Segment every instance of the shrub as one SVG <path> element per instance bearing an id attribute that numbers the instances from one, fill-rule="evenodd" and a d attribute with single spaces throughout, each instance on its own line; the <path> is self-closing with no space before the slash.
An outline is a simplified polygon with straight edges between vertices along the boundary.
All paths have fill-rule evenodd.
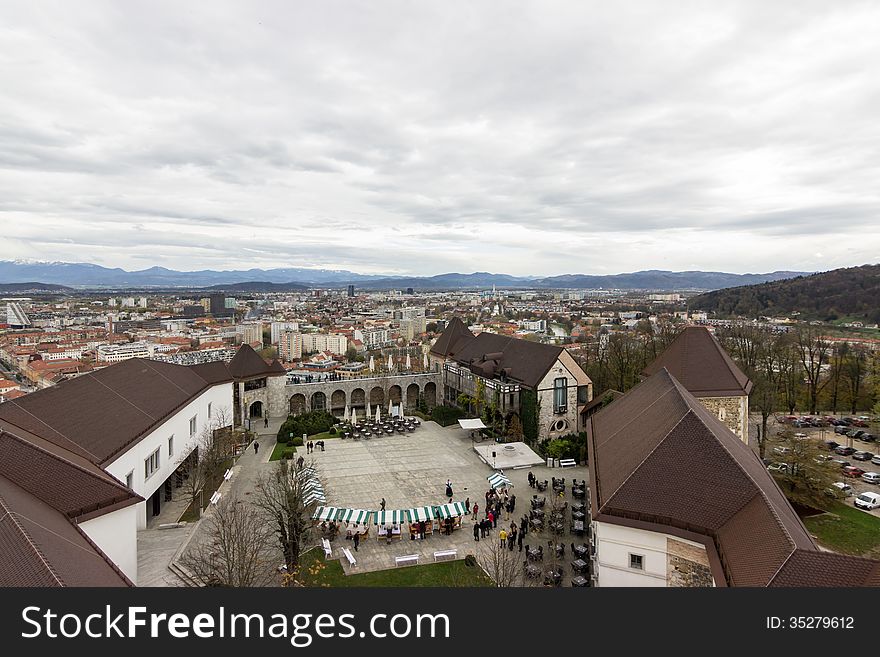
<path id="1" fill-rule="evenodd" d="M 289 446 L 298 447 L 300 447 L 304 445 L 304 444 L 303 440 L 301 436 L 298 436 L 288 443 L 288 447 Z"/>
<path id="2" fill-rule="evenodd" d="M 281 458 L 284 459 L 292 459 L 296 451 L 295 448 L 288 448 L 290 449 L 285 449 L 282 451 Z"/>
<path id="3" fill-rule="evenodd" d="M 294 447 L 294 443 L 293 440 L 290 440 L 286 442 L 286 446 L 289 447 Z M 300 439 L 301 441 L 301 438 Z"/>
<path id="4" fill-rule="evenodd" d="M 465 412 L 459 408 L 448 406 L 436 406 L 431 413 L 431 419 L 442 426 L 449 426 L 465 416 Z"/>
<path id="5" fill-rule="evenodd" d="M 464 560 L 466 566 L 470 567 L 474 567 L 478 564 L 477 563 L 475 556 L 472 554 L 467 554 Z"/>
<path id="6" fill-rule="evenodd" d="M 335 427 L 331 427 L 328 432 L 329 435 L 334 436 L 336 435 L 337 431 Z"/>
<path id="7" fill-rule="evenodd" d="M 298 437 L 301 441 L 303 434 L 312 435 L 329 431 L 336 423 L 335 417 L 331 414 L 325 411 L 313 411 L 301 415 L 288 417 L 279 430 L 277 437 L 278 442 L 286 442 L 292 433 L 295 441 Z"/>

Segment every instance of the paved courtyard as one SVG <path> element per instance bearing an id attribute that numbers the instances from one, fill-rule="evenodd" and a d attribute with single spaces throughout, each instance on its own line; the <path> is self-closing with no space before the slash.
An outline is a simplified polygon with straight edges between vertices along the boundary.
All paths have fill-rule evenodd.
<path id="1" fill-rule="evenodd" d="M 479 503 L 482 518 L 489 475 L 494 471 L 482 462 L 474 450 L 469 434 L 455 425 L 444 428 L 432 422 L 423 422 L 416 432 L 403 435 L 384 436 L 366 441 L 327 440 L 325 452 L 316 452 L 312 459 L 327 492 L 327 505 L 378 511 L 380 501 L 384 496 L 387 510 L 446 503 L 445 482 L 450 479 L 453 485 L 453 501 L 463 501 L 469 497 L 471 505 Z M 353 548 L 351 541 L 339 537 L 333 543 L 333 558 L 340 558 L 346 573 L 373 571 L 396 567 L 395 557 L 413 554 L 420 554 L 419 563 L 432 563 L 434 551 L 457 549 L 459 558 L 475 552 L 477 545 L 473 537 L 473 521 L 468 517 L 461 528 L 448 537 L 438 532 L 422 541 L 410 540 L 406 528 L 402 538 L 389 544 L 377 540 L 376 527 L 371 525 L 368 538 L 361 541 L 357 554 L 357 567 L 350 568 L 341 551 L 343 547 Z M 510 492 L 518 497 L 513 519 L 517 520 L 529 510 L 528 500 L 535 492 L 527 483 L 528 469 L 504 471 L 514 484 Z M 587 479 L 587 467 L 561 469 L 537 466 L 530 469 L 540 480 L 558 477 Z M 549 537 L 529 533 L 524 545 L 544 545 L 546 554 Z M 569 554 L 559 561 L 564 567 L 566 585 L 570 579 Z M 559 540 L 568 546 L 571 542 L 582 543 L 582 538 L 569 536 L 567 531 Z M 487 540 L 498 541 L 498 533 L 502 527 L 500 523 Z M 565 500 L 573 502 L 568 486 Z M 504 526 L 509 525 L 510 518 L 504 517 Z"/>

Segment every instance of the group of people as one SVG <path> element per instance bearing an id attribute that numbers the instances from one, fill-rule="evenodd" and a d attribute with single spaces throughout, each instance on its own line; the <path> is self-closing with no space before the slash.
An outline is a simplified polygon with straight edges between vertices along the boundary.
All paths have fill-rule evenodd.
<path id="1" fill-rule="evenodd" d="M 538 481 L 537 477 L 530 471 L 528 474 L 528 483 L 530 487 L 539 489 L 540 490 L 545 490 L 547 486 L 547 481 L 545 480 L 542 482 Z M 554 477 L 554 483 L 556 481 Z"/>
<path id="2" fill-rule="evenodd" d="M 323 440 L 317 441 L 311 441 L 311 440 L 306 443 L 307 453 L 313 453 L 318 446 L 322 452 L 325 451 L 325 445 Z"/>

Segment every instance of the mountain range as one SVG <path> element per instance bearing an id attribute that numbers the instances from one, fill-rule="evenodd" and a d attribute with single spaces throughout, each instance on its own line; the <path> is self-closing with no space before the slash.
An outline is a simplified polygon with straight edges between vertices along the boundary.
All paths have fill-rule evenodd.
<path id="1" fill-rule="evenodd" d="M 245 283 L 251 285 L 261 282 L 293 286 L 338 287 L 353 284 L 362 289 L 390 289 L 411 287 L 415 289 L 458 289 L 495 287 L 514 288 L 539 288 L 681 290 L 711 290 L 781 280 L 803 275 L 808 272 L 778 271 L 760 274 L 740 274 L 694 271 L 678 272 L 651 270 L 611 275 L 568 274 L 548 277 L 521 277 L 483 272 L 466 274 L 450 273 L 427 277 L 363 275 L 343 270 L 296 268 L 256 269 L 223 271 L 205 270 L 186 272 L 159 267 L 131 271 L 84 263 L 0 261 L 0 283 L 19 283 L 35 281 L 81 288 L 157 287 L 218 288 Z"/>

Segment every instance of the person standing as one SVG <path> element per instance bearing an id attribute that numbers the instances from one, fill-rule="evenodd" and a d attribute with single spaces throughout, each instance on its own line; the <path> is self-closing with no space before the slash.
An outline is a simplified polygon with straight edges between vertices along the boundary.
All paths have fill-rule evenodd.
<path id="1" fill-rule="evenodd" d="M 383 511 L 385 510 L 386 505 L 386 501 L 384 497 L 383 497 L 380 502 L 380 510 Z"/>
<path id="2" fill-rule="evenodd" d="M 472 511 L 472 519 L 476 520 L 478 513 L 479 505 L 474 503 Z"/>
<path id="3" fill-rule="evenodd" d="M 420 521 L 418 526 L 419 528 L 419 535 L 421 540 L 424 540 L 426 537 L 426 522 L 424 521 Z"/>
<path id="4" fill-rule="evenodd" d="M 269 421 L 268 416 L 265 417 L 264 428 L 268 428 L 269 424 Z"/>
<path id="5" fill-rule="evenodd" d="M 473 528 L 474 540 L 478 543 L 480 539 L 481 529 L 480 524 L 475 522 L 473 526 Z"/>
<path id="6" fill-rule="evenodd" d="M 493 527 L 495 527 L 495 519 L 492 510 L 489 510 L 488 514 L 487 515 L 487 520 L 489 524 Z"/>
<path id="7" fill-rule="evenodd" d="M 513 528 L 508 535 L 508 547 L 507 545 L 509 551 L 513 551 L 514 546 L 517 538 L 517 530 L 515 524 Z"/>
<path id="8" fill-rule="evenodd" d="M 503 527 L 499 534 L 502 549 L 506 547 L 507 536 L 507 532 Z"/>
<path id="9" fill-rule="evenodd" d="M 355 551 L 358 551 L 358 544 L 359 546 L 360 537 L 359 528 L 356 528 L 352 538 Z"/>
<path id="10" fill-rule="evenodd" d="M 470 513 L 470 504 L 469 497 L 466 497 L 465 504 L 466 509 L 466 513 Z"/>
<path id="11" fill-rule="evenodd" d="M 258 441 L 255 440 L 254 443 L 254 453 L 257 454 L 259 449 L 259 445 Z"/>
<path id="12" fill-rule="evenodd" d="M 518 548 L 519 552 L 522 552 L 523 546 L 523 541 L 524 533 L 526 532 L 520 531 L 517 535 L 517 540 Z"/>

